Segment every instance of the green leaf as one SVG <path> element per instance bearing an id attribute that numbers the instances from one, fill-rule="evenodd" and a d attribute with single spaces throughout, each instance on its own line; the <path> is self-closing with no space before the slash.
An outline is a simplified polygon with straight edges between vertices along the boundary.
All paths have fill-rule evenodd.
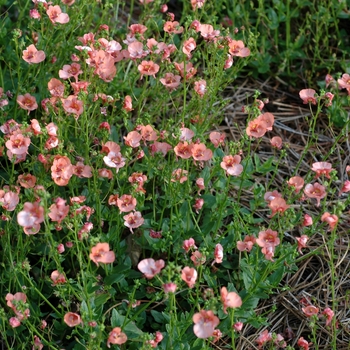
<path id="1" fill-rule="evenodd" d="M 124 275 L 122 274 L 113 274 L 108 276 L 104 279 L 104 283 L 109 286 L 113 284 L 113 283 L 117 283 L 121 281 L 124 277 Z"/>
<path id="2" fill-rule="evenodd" d="M 162 313 L 155 310 L 151 310 L 151 314 L 155 320 L 157 322 L 163 324 L 161 323 L 165 323 L 166 320 L 165 319 Z"/>

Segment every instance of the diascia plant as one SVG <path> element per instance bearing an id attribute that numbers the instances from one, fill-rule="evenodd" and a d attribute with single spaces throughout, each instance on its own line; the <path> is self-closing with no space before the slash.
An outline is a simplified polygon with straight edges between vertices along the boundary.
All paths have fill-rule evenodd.
<path id="1" fill-rule="evenodd" d="M 324 158 L 314 164 L 304 179 L 296 172 L 282 188 L 264 187 L 255 180 L 258 174 L 275 176 L 283 156 L 282 142 L 278 138 L 270 142 L 277 154 L 262 165 L 254 150 L 263 136 L 273 130 L 274 114 L 263 111 L 264 103 L 256 98 L 252 106 L 246 106 L 247 125 L 238 142 L 229 141 L 225 132 L 214 131 L 214 125 L 219 125 L 223 104 L 218 93 L 238 74 L 253 54 L 239 31 L 234 37 L 216 23 L 201 23 L 201 11 L 205 11 L 206 1 L 192 1 L 188 20 L 181 23 L 157 1 L 139 1 L 140 21 L 131 24 L 133 1 L 126 24 L 119 7 L 74 0 L 56 4 L 38 0 L 20 10 L 19 19 L 28 25 L 13 33 L 9 69 L 2 75 L 1 102 L 2 114 L 0 151 L 2 168 L 0 189 L 2 265 L 1 278 L 1 342 L 8 348 L 31 347 L 35 349 L 104 349 L 109 348 L 132 349 L 195 349 L 222 342 L 234 347 L 243 325 L 261 326 L 266 320 L 255 313 L 257 305 L 277 288 L 285 273 L 296 271 L 295 259 L 307 249 L 307 240 L 315 231 L 304 229 L 312 223 L 311 217 L 300 215 L 295 208 L 303 201 L 320 209 L 321 230 L 335 232 L 340 219 L 339 211 L 326 208 L 326 199 L 336 194 L 332 185 L 336 170 Z M 299 96 L 307 103 L 321 102 L 309 90 Z M 297 229 L 300 235 L 290 242 L 285 240 L 285 233 Z M 253 193 L 249 207 L 244 203 L 243 193 L 249 190 Z M 103 13 L 101 18 L 112 22 L 97 22 L 93 12 Z M 273 339 L 264 335 L 257 344 Z M 348 184 L 344 183 L 341 194 L 348 192 Z M 8 79 L 13 73 L 16 87 Z M 81 25 L 85 14 L 88 26 Z M 329 310 L 327 322 L 332 322 Z M 265 212 L 257 218 L 258 210 Z M 278 343 L 285 344 L 280 335 Z"/>

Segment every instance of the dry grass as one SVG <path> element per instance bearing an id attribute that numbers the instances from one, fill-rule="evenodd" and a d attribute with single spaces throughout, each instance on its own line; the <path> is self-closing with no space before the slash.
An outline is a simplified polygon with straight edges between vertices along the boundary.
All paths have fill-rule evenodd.
<path id="1" fill-rule="evenodd" d="M 328 237 L 320 233 L 316 233 L 308 242 L 308 249 L 304 249 L 305 255 L 297 260 L 298 271 L 293 274 L 286 275 L 281 285 L 283 291 L 260 303 L 257 314 L 267 315 L 269 324 L 268 331 L 282 334 L 290 345 L 298 349 L 297 340 L 302 336 L 306 339 L 311 339 L 310 321 L 301 310 L 302 306 L 300 300 L 305 297 L 322 310 L 326 307 L 332 307 L 333 301 L 330 285 L 333 278 L 335 286 L 335 293 L 334 298 L 338 307 L 334 310 L 338 326 L 337 334 L 333 333 L 329 327 L 325 328 L 325 320 L 320 318 L 316 334 L 317 348 L 321 350 L 332 349 L 331 338 L 337 337 L 337 350 L 350 349 L 350 310 L 349 306 L 350 274 L 350 251 L 349 245 L 350 223 L 348 211 L 341 218 L 342 223 L 338 226 L 337 231 L 339 237 L 334 246 L 335 257 L 332 261 L 335 267 L 333 276 L 329 263 L 332 258 L 327 244 Z M 345 167 L 350 164 L 350 155 L 349 138 L 344 138 L 335 144 L 337 130 L 331 129 L 328 125 L 328 120 L 326 116 L 320 115 L 315 131 L 318 141 L 313 143 L 311 147 L 307 148 L 309 137 L 309 127 L 306 119 L 311 115 L 308 106 L 303 105 L 297 92 L 291 93 L 282 90 L 275 86 L 271 86 L 269 82 L 262 82 L 252 81 L 247 79 L 235 87 L 230 88 L 226 91 L 230 102 L 225 109 L 224 123 L 218 129 L 226 133 L 234 141 L 239 141 L 242 133 L 245 129 L 247 116 L 242 110 L 242 106 L 251 103 L 256 89 L 262 93 L 261 98 L 267 97 L 270 101 L 266 106 L 265 110 L 274 114 L 275 120 L 273 131 L 261 140 L 254 152 L 258 154 L 262 161 L 266 160 L 275 153 L 268 141 L 274 136 L 280 136 L 284 143 L 287 155 L 282 161 L 278 174 L 273 180 L 271 188 L 280 189 L 283 183 L 294 174 L 295 168 L 300 160 L 298 175 L 303 176 L 309 172 L 313 162 L 321 160 L 333 147 L 333 151 L 328 160 L 338 172 L 339 180 L 337 184 L 338 188 L 346 179 Z M 257 349 L 255 341 L 257 337 L 265 328 L 256 329 L 248 325 L 243 330 L 236 345 L 236 349 Z M 315 217 L 321 214 L 316 206 L 305 201 L 302 210 Z M 293 236 L 302 234 L 298 228 L 293 232 L 284 238 L 295 242 Z M 228 347 L 224 338 L 222 344 L 212 346 L 217 349 Z M 270 179 L 267 175 L 260 183 L 268 183 Z M 245 200 L 249 200 L 251 193 L 246 191 Z M 339 199 L 345 201 L 346 195 Z"/>

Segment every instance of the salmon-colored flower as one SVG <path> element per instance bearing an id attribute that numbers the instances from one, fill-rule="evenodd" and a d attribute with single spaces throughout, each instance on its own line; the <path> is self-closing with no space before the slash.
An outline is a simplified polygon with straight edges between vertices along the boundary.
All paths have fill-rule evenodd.
<path id="1" fill-rule="evenodd" d="M 209 138 L 212 143 L 216 149 L 217 148 L 219 147 L 219 146 L 224 144 L 224 141 L 226 137 L 226 135 L 225 133 L 215 132 L 216 131 L 209 133 Z"/>
<path id="2" fill-rule="evenodd" d="M 163 28 L 164 32 L 166 32 L 170 34 L 180 34 L 183 32 L 184 28 L 181 26 L 180 26 L 179 22 L 175 21 L 167 21 L 166 23 L 165 21 Z"/>
<path id="3" fill-rule="evenodd" d="M 299 237 L 296 237 L 296 239 L 298 243 L 298 251 L 302 256 L 303 254 L 301 250 L 302 248 L 306 248 L 306 244 L 309 238 L 307 235 L 303 235 Z"/>
<path id="4" fill-rule="evenodd" d="M 137 228 L 141 226 L 144 222 L 144 218 L 142 216 L 141 212 L 136 211 L 124 216 L 123 217 L 124 221 L 124 225 L 129 228 L 131 232 L 133 232 L 133 228 Z"/>
<path id="5" fill-rule="evenodd" d="M 253 236 L 248 235 L 247 237 L 246 235 L 243 241 L 237 241 L 237 249 L 240 251 L 245 251 L 249 252 L 252 250 L 253 246 L 256 242 L 256 238 Z"/>
<path id="6" fill-rule="evenodd" d="M 334 314 L 333 310 L 328 307 L 327 308 L 326 307 L 322 313 L 326 318 L 326 324 L 324 325 L 328 326 L 330 325 L 334 316 Z"/>
<path id="7" fill-rule="evenodd" d="M 195 242 L 193 238 L 189 238 L 188 240 L 184 240 L 183 243 L 182 247 L 186 252 L 186 253 L 193 247 L 194 249 L 198 249 L 197 248 L 195 244 Z"/>
<path id="8" fill-rule="evenodd" d="M 324 222 L 326 222 L 329 226 L 329 231 L 334 230 L 338 222 L 338 216 L 334 214 L 330 214 L 329 212 L 325 212 L 321 217 L 321 221 Z"/>
<path id="9" fill-rule="evenodd" d="M 242 304 L 242 300 L 240 296 L 237 293 L 233 292 L 228 292 L 226 287 L 223 287 L 222 286 L 220 296 L 221 294 L 221 301 L 223 304 L 223 310 L 226 315 L 227 313 L 227 309 L 228 307 L 233 308 L 237 308 L 241 306 Z"/>
<path id="10" fill-rule="evenodd" d="M 232 156 L 233 155 L 223 156 L 223 160 L 220 164 L 221 168 L 225 170 L 228 175 L 235 176 L 239 176 L 243 171 L 243 167 L 240 163 L 242 158 L 238 155 Z"/>
<path id="11" fill-rule="evenodd" d="M 339 196 L 343 193 L 345 193 L 350 192 L 350 181 L 348 180 L 346 180 L 343 185 L 340 191 L 339 192 Z"/>
<path id="12" fill-rule="evenodd" d="M 110 167 L 115 168 L 118 170 L 124 166 L 125 164 L 125 158 L 123 158 L 121 153 L 120 152 L 114 153 L 116 152 L 109 152 L 107 156 L 103 157 L 103 159 L 106 165 Z"/>
<path id="13" fill-rule="evenodd" d="M 312 344 L 310 341 L 310 343 L 302 337 L 300 337 L 297 342 L 297 345 L 304 350 L 309 350 L 309 348 Z"/>
<path id="14" fill-rule="evenodd" d="M 229 54 L 233 56 L 242 57 L 246 57 L 250 55 L 250 49 L 246 47 L 245 46 L 242 40 L 231 40 L 229 43 Z"/>
<path id="15" fill-rule="evenodd" d="M 44 207 L 40 206 L 38 202 L 31 203 L 27 201 L 24 205 L 23 210 L 17 214 L 17 220 L 18 224 L 24 228 L 24 232 L 28 235 L 31 234 L 35 234 L 40 230 L 40 225 L 44 220 Z"/>
<path id="16" fill-rule="evenodd" d="M 94 175 L 92 173 L 92 169 L 90 166 L 86 165 L 85 166 L 83 162 L 76 162 L 78 163 L 74 166 L 73 167 L 73 174 L 80 178 L 90 178 Z"/>
<path id="17" fill-rule="evenodd" d="M 125 333 L 122 332 L 120 327 L 116 327 L 112 329 L 112 330 L 109 334 L 107 342 L 107 347 L 110 348 L 110 344 L 116 344 L 120 345 L 125 343 L 127 341 L 127 337 Z"/>
<path id="18" fill-rule="evenodd" d="M 194 84 L 194 89 L 197 94 L 201 97 L 203 97 L 207 91 L 206 85 L 206 81 L 202 79 L 203 80 L 196 81 Z"/>
<path id="19" fill-rule="evenodd" d="M 186 181 L 189 178 L 187 177 L 188 171 L 186 170 L 184 170 L 180 168 L 175 170 L 172 173 L 172 177 L 171 182 L 178 182 L 182 183 Z"/>
<path id="20" fill-rule="evenodd" d="M 5 210 L 10 211 L 14 211 L 19 202 L 19 197 L 18 193 L 12 191 L 8 191 L 0 190 L 0 206 Z"/>
<path id="21" fill-rule="evenodd" d="M 192 148 L 191 149 L 192 156 L 194 160 L 203 161 L 207 161 L 211 159 L 213 155 L 213 153 L 210 149 L 206 148 L 206 146 L 202 143 L 198 143 L 200 144 L 193 144 Z"/>
<path id="22" fill-rule="evenodd" d="M 66 205 L 66 200 L 63 199 L 59 197 L 55 201 L 55 203 L 51 205 L 49 209 L 50 211 L 48 215 L 52 221 L 57 222 L 60 224 L 64 218 L 68 215 L 69 209 L 69 205 Z"/>
<path id="23" fill-rule="evenodd" d="M 185 141 L 186 142 L 180 142 L 174 147 L 174 151 L 176 155 L 184 159 L 187 159 L 191 157 L 192 156 L 192 152 L 193 144 L 189 144 Z"/>
<path id="24" fill-rule="evenodd" d="M 302 99 L 304 104 L 308 104 L 311 103 L 315 105 L 317 101 L 315 96 L 316 92 L 314 89 L 304 89 L 299 92 L 299 95 L 301 99 Z"/>
<path id="25" fill-rule="evenodd" d="M 181 76 L 177 75 L 175 75 L 172 73 L 166 73 L 164 77 L 164 78 L 159 79 L 159 80 L 165 87 L 168 91 L 172 91 L 177 89 L 176 88 L 180 85 Z"/>
<path id="26" fill-rule="evenodd" d="M 182 280 L 186 282 L 189 288 L 193 288 L 195 284 L 197 277 L 197 271 L 193 268 L 186 266 L 186 267 L 182 269 L 181 278 Z"/>
<path id="27" fill-rule="evenodd" d="M 14 134 L 10 136 L 9 140 L 5 143 L 6 148 L 10 151 L 12 155 L 25 155 L 27 152 L 31 141 L 29 137 L 26 137 L 19 133 L 18 134 Z"/>
<path id="28" fill-rule="evenodd" d="M 314 315 L 318 315 L 319 309 L 316 307 L 312 305 L 309 305 L 303 308 L 302 309 L 302 310 L 307 317 L 310 317 Z"/>
<path id="29" fill-rule="evenodd" d="M 295 176 L 291 178 L 287 181 L 287 183 L 290 187 L 294 187 L 295 191 L 295 193 L 299 193 L 302 188 L 303 188 L 304 184 L 304 179 L 298 176 Z"/>
<path id="30" fill-rule="evenodd" d="M 144 259 L 139 262 L 138 264 L 138 268 L 144 275 L 147 279 L 152 279 L 155 275 L 159 274 L 162 269 L 164 268 L 165 264 L 165 262 L 161 259 L 156 261 L 151 258 L 147 258 L 149 259 Z"/>
<path id="31" fill-rule="evenodd" d="M 55 158 L 51 167 L 51 176 L 54 182 L 59 186 L 66 186 L 68 183 L 73 174 L 73 167 L 69 158 L 65 156 L 63 156 L 57 155 L 59 156 L 55 156 Z"/>
<path id="32" fill-rule="evenodd" d="M 45 60 L 46 57 L 44 51 L 40 50 L 38 51 L 35 46 L 36 45 L 31 44 L 23 51 L 23 55 L 22 57 L 26 62 L 30 64 L 35 63 L 39 63 Z"/>
<path id="33" fill-rule="evenodd" d="M 218 317 L 214 315 L 213 311 L 209 310 L 210 311 L 202 310 L 198 313 L 194 314 L 192 319 L 195 325 L 194 325 L 193 329 L 194 333 L 198 338 L 205 339 L 210 337 L 213 336 L 214 331 L 220 322 Z"/>
<path id="34" fill-rule="evenodd" d="M 321 175 L 325 175 L 329 180 L 330 178 L 330 172 L 335 169 L 333 169 L 331 163 L 325 162 L 317 162 L 313 163 L 311 170 L 315 172 L 316 172 L 316 174 L 315 178 L 317 178 L 321 176 Z"/>
<path id="35" fill-rule="evenodd" d="M 74 77 L 76 82 L 78 82 L 78 75 L 79 75 L 84 72 L 81 69 L 81 68 L 80 64 L 76 63 L 72 63 L 71 65 L 64 65 L 62 69 L 63 70 L 59 70 L 59 77 L 62 79 L 68 79 L 72 77 Z"/>
<path id="36" fill-rule="evenodd" d="M 64 24 L 69 22 L 69 18 L 68 14 L 62 12 L 62 11 L 59 5 L 52 6 L 50 4 L 46 12 L 49 17 L 50 21 L 54 24 L 57 23 Z"/>
<path id="37" fill-rule="evenodd" d="M 320 183 L 317 183 L 313 184 L 307 184 L 304 189 L 304 191 L 305 195 L 309 198 L 315 198 L 317 201 L 317 206 L 321 205 L 320 204 L 320 200 L 324 198 L 327 194 L 326 190 L 324 186 L 319 184 Z"/>
<path id="38" fill-rule="evenodd" d="M 112 251 L 110 251 L 110 248 L 108 243 L 98 243 L 97 245 L 91 248 L 90 259 L 98 266 L 99 263 L 107 264 L 112 263 L 115 261 L 115 253 Z"/>
<path id="39" fill-rule="evenodd" d="M 282 147 L 282 139 L 278 136 L 273 137 L 270 141 L 270 142 L 272 146 L 273 147 L 277 149 L 281 149 Z"/>
<path id="40" fill-rule="evenodd" d="M 135 198 L 130 195 L 127 195 L 125 194 L 123 195 L 117 199 L 117 205 L 120 211 L 123 212 L 129 212 L 135 209 L 137 202 L 136 198 Z"/>
<path id="41" fill-rule="evenodd" d="M 183 52 L 188 58 L 189 60 L 191 57 L 191 53 L 196 47 L 196 42 L 194 38 L 190 37 L 189 39 L 184 42 L 182 50 Z"/>
<path id="42" fill-rule="evenodd" d="M 27 304 L 26 305 L 27 298 L 25 294 L 20 292 L 19 292 L 15 294 L 8 293 L 5 298 L 6 302 L 7 300 L 7 305 L 11 308 L 16 315 L 16 319 L 12 321 L 15 323 L 13 324 L 17 324 L 16 320 L 20 322 L 21 321 L 28 318 L 30 316 L 30 312 L 29 308 L 26 308 Z M 13 326 L 11 327 L 15 327 L 19 326 L 19 324 Z"/>
<path id="43" fill-rule="evenodd" d="M 155 74 L 158 73 L 160 66 L 152 61 L 142 61 L 140 65 L 139 64 L 138 69 L 141 74 L 141 80 L 143 77 L 143 75 L 150 75 L 154 77 L 155 79 Z"/>
<path id="44" fill-rule="evenodd" d="M 136 131 L 130 131 L 126 137 L 124 137 L 125 143 L 128 146 L 135 148 L 140 146 L 140 142 L 142 139 L 142 138 L 141 134 Z"/>
<path id="45" fill-rule="evenodd" d="M 123 109 L 127 112 L 129 112 L 133 110 L 132 105 L 132 100 L 131 96 L 127 95 L 128 96 L 125 96 L 123 105 Z"/>
<path id="46" fill-rule="evenodd" d="M 196 74 L 197 70 L 193 65 L 191 62 L 188 62 L 185 67 L 183 62 L 180 63 L 174 62 L 175 69 L 180 73 L 181 77 L 184 77 L 186 73 L 186 78 L 187 80 L 191 78 Z"/>
<path id="47" fill-rule="evenodd" d="M 302 226 L 304 227 L 309 226 L 311 226 L 313 224 L 313 220 L 311 216 L 307 214 L 304 215 Z"/>
<path id="48" fill-rule="evenodd" d="M 74 116 L 77 120 L 81 114 L 82 114 L 84 110 L 82 101 L 78 100 L 77 96 L 73 95 L 71 95 L 66 98 L 67 99 L 62 99 L 62 105 L 65 111 L 70 114 L 74 114 Z"/>
<path id="49" fill-rule="evenodd" d="M 198 251 L 194 251 L 192 254 L 191 259 L 193 262 L 195 267 L 196 266 L 203 265 L 205 263 L 206 259 L 205 255 L 204 255 Z"/>
<path id="50" fill-rule="evenodd" d="M 279 197 L 277 197 L 270 201 L 268 205 L 271 210 L 271 218 L 276 214 L 278 213 L 283 214 L 290 206 L 291 205 L 287 205 L 285 200 L 283 198 Z"/>
<path id="51" fill-rule="evenodd" d="M 27 110 L 28 112 L 28 114 L 32 111 L 38 108 L 38 105 L 36 101 L 36 98 L 28 93 L 24 94 L 26 95 L 19 95 L 17 98 L 17 102 L 21 108 Z"/>
<path id="52" fill-rule="evenodd" d="M 278 232 L 270 229 L 265 230 L 267 231 L 261 231 L 260 230 L 258 239 L 256 239 L 256 243 L 261 247 L 266 247 L 264 246 L 271 245 L 276 246 L 280 244 L 280 240 L 278 237 Z"/>
<path id="53" fill-rule="evenodd" d="M 246 134 L 251 138 L 259 138 L 265 135 L 265 134 L 267 130 L 267 125 L 265 121 L 261 118 L 257 118 L 248 122 L 248 125 L 246 129 Z"/>
<path id="54" fill-rule="evenodd" d="M 199 214 L 199 210 L 201 210 L 204 204 L 204 199 L 200 198 L 196 198 L 195 203 L 193 206 L 193 207 L 195 210 L 197 214 Z"/>
<path id="55" fill-rule="evenodd" d="M 214 252 L 214 257 L 215 259 L 212 264 L 216 263 L 218 264 L 222 263 L 224 255 L 223 252 L 223 248 L 221 244 L 216 244 Z"/>
<path id="56" fill-rule="evenodd" d="M 65 314 L 64 318 L 64 322 L 70 327 L 74 327 L 78 325 L 82 322 L 81 319 L 80 315 L 76 313 L 70 312 L 69 312 Z"/>
<path id="57" fill-rule="evenodd" d="M 214 30 L 213 26 L 209 24 L 201 24 L 200 29 L 201 36 L 207 41 L 215 41 L 216 38 L 220 35 L 220 31 L 218 30 Z"/>
<path id="58" fill-rule="evenodd" d="M 256 340 L 256 342 L 258 345 L 258 349 L 262 349 L 263 346 L 268 342 L 272 340 L 272 335 L 267 329 L 260 333 L 260 334 Z"/>
<path id="59" fill-rule="evenodd" d="M 63 284 L 67 282 L 64 274 L 61 273 L 57 270 L 56 270 L 52 272 L 50 277 L 53 282 L 53 286 L 57 285 L 58 284 Z"/>

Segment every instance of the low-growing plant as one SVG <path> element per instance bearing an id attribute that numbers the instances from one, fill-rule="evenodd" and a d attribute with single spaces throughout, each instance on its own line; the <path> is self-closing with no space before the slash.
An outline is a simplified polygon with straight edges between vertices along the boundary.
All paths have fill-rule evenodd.
<path id="1" fill-rule="evenodd" d="M 265 109 L 268 102 L 256 92 L 252 101 L 241 107 L 246 115 L 246 128 L 240 131 L 239 141 L 219 130 L 226 101 L 221 96 L 228 84 L 236 84 L 246 65 L 258 57 L 256 35 L 242 28 L 234 34 L 217 23 L 220 18 L 212 4 L 197 0 L 186 3 L 180 23 L 161 1 L 151 1 L 106 3 L 62 0 L 60 4 L 37 1 L 24 4 L 4 5 L 6 14 L 2 23 L 3 33 L 7 30 L 9 44 L 2 53 L 1 90 L 0 193 L 1 213 L 1 343 L 4 348 L 63 349 L 168 349 L 235 348 L 243 327 L 268 327 L 267 314 L 257 310 L 259 304 L 285 288 L 282 279 L 298 270 L 297 263 L 318 252 L 307 252 L 308 240 L 317 233 L 332 236 L 325 246 L 330 250 L 338 238 L 336 233 L 350 197 L 340 201 L 338 197 L 350 191 L 349 181 L 343 181 L 339 194 L 337 165 L 327 160 L 347 134 L 349 119 L 335 117 L 333 108 L 344 110 L 346 102 L 339 88 L 348 89 L 348 75 L 344 74 L 322 90 L 301 89 L 299 99 L 310 107 L 308 144 L 292 172 L 278 188 L 274 180 L 285 165 L 288 146 L 279 136 L 271 137 L 268 159 L 262 160 L 259 152 L 263 138 L 272 133 L 276 116 Z M 325 112 L 332 122 L 341 127 L 328 154 L 318 154 L 307 173 L 299 173 L 307 151 L 317 143 L 316 123 Z M 327 308 L 321 309 L 305 298 L 302 310 L 312 321 L 309 340 L 299 337 L 298 346 L 307 350 L 310 341 L 316 342 L 317 325 L 324 324 L 336 334 L 336 300 Z M 254 339 L 256 347 L 283 348 L 294 345 L 282 336 L 266 330 Z M 332 252 L 330 266 L 335 271 L 335 256 Z M 336 336 L 330 343 L 336 349 Z M 317 316 L 321 313 L 326 316 L 326 321 Z"/>

